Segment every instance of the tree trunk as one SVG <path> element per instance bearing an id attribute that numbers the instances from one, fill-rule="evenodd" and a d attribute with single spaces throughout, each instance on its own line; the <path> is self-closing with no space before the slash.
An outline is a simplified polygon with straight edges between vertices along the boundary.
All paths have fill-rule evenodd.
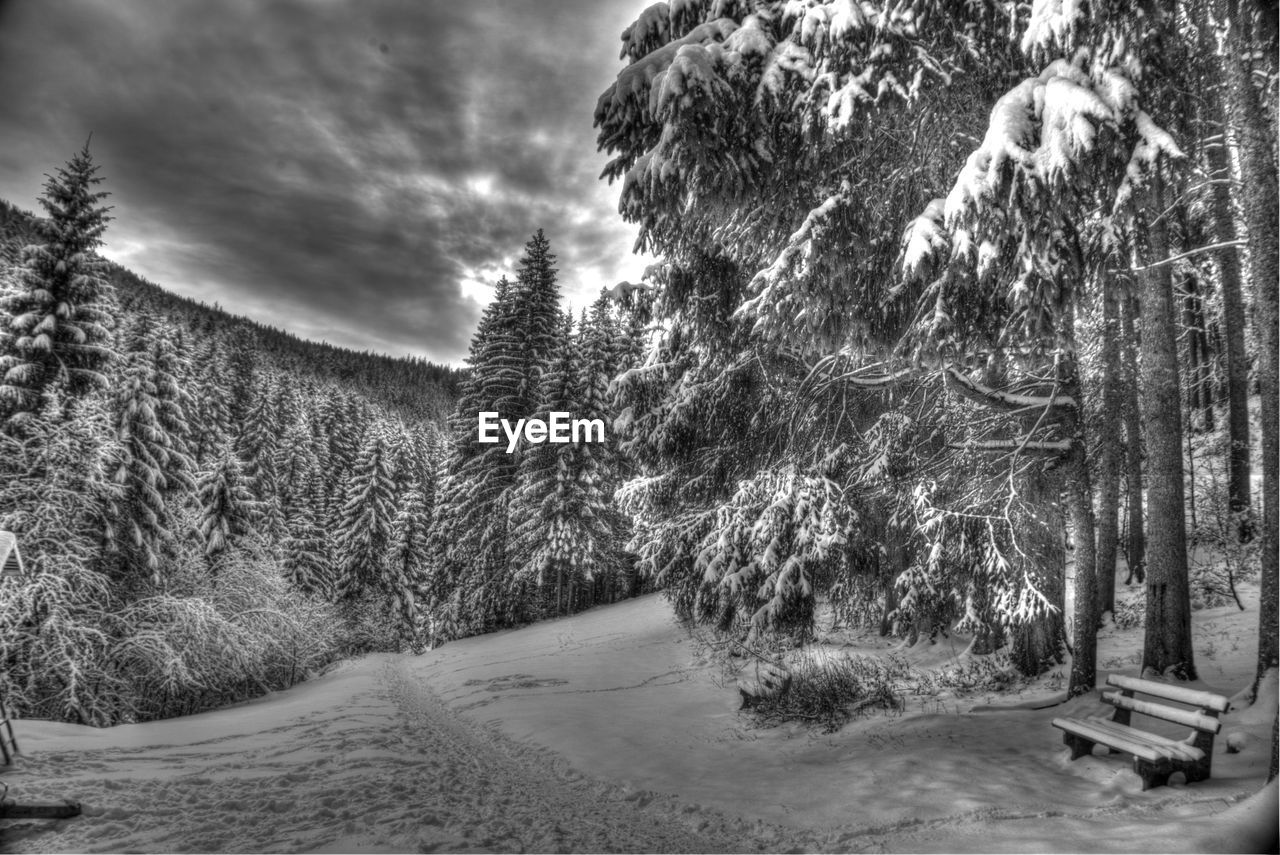
<path id="1" fill-rule="evenodd" d="M 1075 398 L 1081 408 L 1063 425 L 1071 439 L 1071 447 L 1064 469 L 1074 542 L 1074 592 L 1073 653 L 1068 696 L 1073 697 L 1092 692 L 1096 685 L 1096 643 L 1098 623 L 1095 530 L 1084 424 L 1083 399 L 1076 366 L 1072 360 L 1067 372 L 1067 381 L 1063 386 L 1064 393 Z"/>
<path id="2" fill-rule="evenodd" d="M 1211 376 L 1211 356 L 1209 350 L 1203 308 L 1197 276 L 1190 275 L 1183 278 L 1183 325 L 1185 333 L 1187 359 L 1186 372 L 1189 395 L 1190 414 L 1188 427 L 1190 431 L 1213 432 L 1215 425 Z"/>
<path id="3" fill-rule="evenodd" d="M 1173 288 L 1167 264 L 1142 271 L 1142 362 L 1141 387 L 1149 478 L 1148 497 L 1149 531 L 1146 585 L 1146 620 L 1142 670 L 1152 669 L 1157 674 L 1171 673 L 1179 679 L 1190 680 L 1196 677 L 1190 627 L 1190 604 L 1186 540 L 1181 408 Z M 1151 179 L 1150 198 L 1147 208 L 1154 216 L 1147 230 L 1151 261 L 1160 261 L 1170 256 L 1166 227 L 1158 215 L 1164 209 L 1162 181 L 1159 166 Z"/>
<path id="4" fill-rule="evenodd" d="M 1121 413 L 1123 409 L 1121 385 L 1119 304 L 1114 277 L 1103 272 L 1103 323 L 1101 347 L 1102 377 L 1101 410 L 1098 421 L 1098 486 L 1099 494 L 1097 522 L 1097 614 L 1114 613 L 1115 573 L 1119 531 L 1119 481 L 1122 452 L 1120 430 Z"/>
<path id="5" fill-rule="evenodd" d="M 1227 246 L 1216 253 L 1222 301 L 1222 324 L 1225 362 L 1228 433 L 1230 444 L 1230 460 L 1228 474 L 1229 507 L 1233 514 L 1243 514 L 1251 505 L 1250 456 L 1250 433 L 1248 407 L 1248 364 L 1245 349 L 1246 319 L 1242 291 L 1242 252 L 1238 246 Z M 1233 178 L 1228 145 L 1226 96 L 1221 87 L 1215 87 L 1217 111 L 1222 122 L 1220 140 L 1205 146 L 1204 151 L 1210 179 L 1214 182 L 1211 186 L 1211 207 L 1215 241 L 1223 243 L 1236 240 L 1238 236 L 1231 184 Z M 1240 532 L 1243 539 L 1251 537 L 1250 522 L 1242 518 Z M 1211 31 L 1208 25 L 1199 27 L 1206 34 Z"/>
<path id="6" fill-rule="evenodd" d="M 1125 374 L 1123 414 L 1126 440 L 1125 455 L 1126 479 L 1128 490 L 1127 514 L 1129 531 L 1126 557 L 1129 570 L 1124 584 L 1143 583 L 1145 578 L 1145 521 L 1143 475 L 1141 415 L 1138 390 L 1139 384 L 1137 356 L 1138 348 L 1135 320 L 1138 314 L 1137 300 L 1132 294 L 1124 294 L 1121 303 L 1122 328 L 1124 345 Z"/>
<path id="7" fill-rule="evenodd" d="M 1280 709 L 1273 718 L 1272 750 L 1267 779 L 1267 784 L 1276 779 L 1280 765 Z"/>
<path id="8" fill-rule="evenodd" d="M 1277 666 L 1277 592 L 1278 546 L 1277 515 L 1280 511 L 1279 479 L 1280 460 L 1280 360 L 1277 330 L 1280 269 L 1277 256 L 1277 233 L 1280 228 L 1276 168 L 1273 145 L 1266 124 L 1264 108 L 1251 81 L 1251 64 L 1248 58 L 1263 39 L 1252 39 L 1250 13 L 1236 0 L 1229 0 L 1227 7 L 1229 21 L 1227 50 L 1220 55 L 1226 68 L 1228 106 L 1231 122 L 1238 138 L 1241 178 L 1240 192 L 1247 234 L 1249 270 L 1254 297 L 1261 402 L 1263 498 L 1258 660 L 1254 690 L 1266 669 Z"/>
<path id="9" fill-rule="evenodd" d="M 897 582 L 901 575 L 907 568 L 907 558 L 903 535 L 898 527 L 890 524 L 884 527 L 887 568 L 882 569 L 881 574 L 884 584 L 884 607 L 881 618 L 879 633 L 883 638 L 893 634 L 894 622 L 890 616 L 898 608 L 899 600 L 897 590 Z"/>
<path id="10" fill-rule="evenodd" d="M 1059 498 L 1060 488 L 1056 478 L 1042 473 L 1032 473 L 1025 477 L 1024 494 L 1028 502 L 1039 509 L 1039 524 L 1031 529 L 1024 555 L 1016 560 L 1026 565 L 1018 568 L 1026 572 L 1049 602 L 1052 608 L 1032 622 L 1014 625 L 1010 630 L 1010 659 L 1020 672 L 1029 676 L 1036 676 L 1063 662 L 1065 549 Z"/>

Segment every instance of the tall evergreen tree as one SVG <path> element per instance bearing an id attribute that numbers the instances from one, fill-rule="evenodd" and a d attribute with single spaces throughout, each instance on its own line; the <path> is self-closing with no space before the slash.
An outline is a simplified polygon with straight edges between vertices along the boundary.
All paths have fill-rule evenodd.
<path id="1" fill-rule="evenodd" d="M 294 586 L 303 592 L 320 596 L 331 597 L 336 593 L 331 544 L 331 539 L 322 523 L 317 500 L 323 498 L 322 482 L 318 473 L 312 473 L 304 490 L 305 498 L 297 503 L 287 522 L 288 534 L 284 551 L 284 561 L 286 576 Z"/>
<path id="2" fill-rule="evenodd" d="M 415 484 L 402 498 L 392 526 L 390 555 L 385 567 L 383 585 L 391 594 L 405 640 L 416 645 L 421 634 L 418 624 L 418 604 L 427 581 L 429 562 L 429 533 L 432 517 L 432 502 L 429 490 Z"/>
<path id="3" fill-rule="evenodd" d="M 197 348 L 195 378 L 192 386 L 195 409 L 192 420 L 193 432 L 193 456 L 198 466 L 204 466 L 224 444 L 230 440 L 233 432 L 230 416 L 230 393 L 225 382 L 226 366 L 215 337 L 211 336 Z"/>
<path id="4" fill-rule="evenodd" d="M 522 453 L 517 482 L 510 500 L 510 554 L 517 580 L 531 589 L 554 592 L 553 612 L 561 615 L 571 607 L 575 587 L 583 577 L 587 539 L 582 527 L 587 522 L 579 474 L 581 449 L 574 443 L 529 445 Z M 556 355 L 542 375 L 538 408 L 534 417 L 546 420 L 550 412 L 557 411 L 576 414 L 581 411 L 579 345 L 573 333 L 571 317 L 565 314 L 559 332 L 560 340 Z"/>
<path id="5" fill-rule="evenodd" d="M 220 558 L 234 546 L 237 540 L 250 532 L 257 515 L 257 505 L 245 482 L 239 457 L 228 444 L 224 444 L 220 454 L 211 467 L 200 475 L 197 485 L 197 494 L 199 510 L 198 530 L 204 545 L 204 554 L 212 569 L 217 569 Z"/>
<path id="6" fill-rule="evenodd" d="M 19 290 L 0 301 L 0 305 L 11 316 L 0 354 L 0 407 L 10 424 L 17 426 L 43 407 L 42 396 L 61 377 L 70 402 L 90 388 L 106 385 L 104 372 L 111 355 L 110 311 L 111 287 L 105 278 L 106 262 L 95 254 L 110 217 L 102 202 L 109 194 L 94 189 L 102 180 L 87 145 L 53 176 L 48 176 L 40 202 L 48 217 L 36 224 L 39 241 L 24 248 L 18 279 Z"/>
<path id="7" fill-rule="evenodd" d="M 1142 275 L 1141 304 L 1141 384 L 1148 479 L 1147 505 L 1145 634 L 1142 665 L 1160 674 L 1169 673 L 1181 680 L 1196 679 L 1191 633 L 1191 617 L 1185 513 L 1185 489 L 1181 445 L 1183 434 L 1172 278 L 1166 265 L 1146 270 Z M 1155 176 L 1151 193 L 1153 222 L 1147 232 L 1153 261 L 1170 256 L 1167 229 L 1159 220 L 1164 207 L 1160 175 Z"/>
<path id="8" fill-rule="evenodd" d="M 277 465 L 277 454 L 281 437 L 281 429 L 275 405 L 275 381 L 269 373 L 262 378 L 242 424 L 238 442 L 238 452 L 244 463 L 244 478 L 261 509 L 260 527 L 272 539 L 283 534 L 283 511 L 280 504 Z"/>
<path id="9" fill-rule="evenodd" d="M 351 598 L 368 589 L 382 589 L 386 578 L 395 508 L 393 456 L 391 445 L 381 424 L 375 423 L 369 427 L 349 483 L 336 534 L 337 589 L 340 597 Z"/>
<path id="10" fill-rule="evenodd" d="M 435 540 L 433 599 L 438 609 L 446 609 L 435 617 L 437 622 L 463 633 L 497 626 L 508 602 L 507 514 L 510 488 L 515 482 L 518 458 L 505 452 L 504 443 L 479 443 L 477 435 L 478 413 L 495 412 L 500 418 L 515 419 L 528 414 L 519 412 L 528 367 L 521 359 L 522 340 L 517 288 L 504 277 L 497 284 L 495 298 L 486 309 L 471 342 L 468 362 L 472 371 L 461 387 L 458 404 L 450 420 L 451 439 L 437 513 L 439 535 Z M 470 604 L 463 609 L 464 595 Z"/>
<path id="11" fill-rule="evenodd" d="M 323 461 L 324 483 L 329 524 L 336 527 L 339 523 L 353 471 L 369 421 L 369 414 L 357 397 L 339 389 L 332 389 L 321 411 L 320 428 L 323 432 L 323 447 L 317 455 Z"/>
<path id="12" fill-rule="evenodd" d="M 319 462 L 314 448 L 312 430 L 305 417 L 299 416 L 285 429 L 276 453 L 274 464 L 279 501 L 284 518 L 288 521 L 302 507 L 309 506 L 313 500 L 312 487 L 320 472 Z"/>
<path id="13" fill-rule="evenodd" d="M 116 438 L 120 446 L 120 454 L 112 477 L 122 491 L 117 540 L 119 575 L 126 580 L 146 579 L 153 587 L 163 587 L 163 563 L 174 537 L 172 498 L 193 489 L 192 464 L 176 436 L 184 425 L 180 405 L 172 396 L 176 385 L 167 373 L 157 369 L 152 353 L 138 351 L 130 354 L 115 395 Z"/>
<path id="14" fill-rule="evenodd" d="M 518 272 L 515 301 L 518 325 L 521 337 L 521 346 L 517 352 L 524 368 L 524 379 L 517 393 L 518 397 L 513 406 L 517 417 L 527 416 L 536 408 L 541 375 L 557 350 L 560 319 L 558 282 L 554 265 L 556 257 L 550 250 L 550 242 L 539 228 L 526 244 Z"/>

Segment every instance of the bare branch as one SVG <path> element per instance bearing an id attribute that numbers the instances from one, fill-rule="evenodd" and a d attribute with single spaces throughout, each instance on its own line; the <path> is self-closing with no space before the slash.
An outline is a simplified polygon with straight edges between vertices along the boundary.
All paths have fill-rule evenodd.
<path id="1" fill-rule="evenodd" d="M 1112 270 L 1113 273 L 1136 272 L 1152 269 L 1203 253 L 1231 247 L 1244 247 L 1247 243 L 1246 239 L 1236 239 L 1199 247 L 1171 257 L 1143 266 Z"/>

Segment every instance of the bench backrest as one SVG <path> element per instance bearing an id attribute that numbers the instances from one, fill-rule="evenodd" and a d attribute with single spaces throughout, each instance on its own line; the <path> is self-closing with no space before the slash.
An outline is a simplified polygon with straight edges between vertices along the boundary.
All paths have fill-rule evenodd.
<path id="1" fill-rule="evenodd" d="M 1229 701 L 1226 697 L 1212 693 L 1158 682 L 1113 674 L 1107 677 L 1107 684 L 1127 691 L 1136 692 L 1197 707 L 1203 710 L 1218 713 L 1226 712 L 1229 707 Z"/>
<path id="2" fill-rule="evenodd" d="M 1102 695 L 1104 701 L 1118 708 L 1187 726 L 1203 732 L 1215 734 L 1220 731 L 1221 723 L 1219 719 L 1197 711 L 1180 709 L 1117 694 Z"/>

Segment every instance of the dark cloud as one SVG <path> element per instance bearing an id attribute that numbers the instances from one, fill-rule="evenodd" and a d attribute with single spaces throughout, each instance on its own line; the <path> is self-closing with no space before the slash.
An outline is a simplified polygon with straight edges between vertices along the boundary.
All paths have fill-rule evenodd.
<path id="1" fill-rule="evenodd" d="M 529 235 L 541 226 L 553 241 L 567 298 L 581 307 L 600 286 L 637 272 L 642 263 L 629 255 L 635 232 L 616 215 L 616 192 L 597 182 L 604 158 L 596 153 L 590 118 L 596 98 L 617 72 L 617 35 L 644 5 L 633 0 L 530 2 L 193 2 L 189 0 L 24 0 L 0 8 L 0 196 L 31 208 L 44 178 L 93 132 L 93 152 L 102 165 L 117 216 L 108 234 L 107 253 L 165 287 L 306 335 L 353 347 L 459 361 L 492 281 L 513 268 Z"/>

